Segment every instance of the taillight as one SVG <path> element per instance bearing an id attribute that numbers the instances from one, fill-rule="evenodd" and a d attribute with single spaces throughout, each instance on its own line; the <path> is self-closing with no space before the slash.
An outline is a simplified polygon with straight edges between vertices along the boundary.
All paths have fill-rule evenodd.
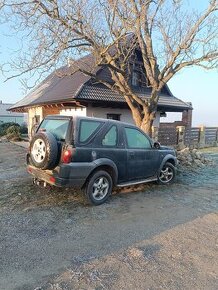
<path id="1" fill-rule="evenodd" d="M 63 151 L 62 156 L 62 162 L 65 163 L 70 163 L 72 158 L 72 150 L 68 149 L 67 149 Z"/>
<path id="2" fill-rule="evenodd" d="M 51 183 L 55 183 L 56 180 L 55 179 L 52 175 L 49 179 L 49 180 Z"/>

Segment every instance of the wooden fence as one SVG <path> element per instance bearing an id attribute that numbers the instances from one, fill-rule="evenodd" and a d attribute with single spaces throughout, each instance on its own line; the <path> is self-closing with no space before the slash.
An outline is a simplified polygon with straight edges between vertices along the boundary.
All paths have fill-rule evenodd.
<path id="1" fill-rule="evenodd" d="M 205 143 L 208 144 L 212 143 L 217 141 L 218 137 L 218 129 L 213 127 L 206 127 L 205 130 Z"/>
<path id="2" fill-rule="evenodd" d="M 158 134 L 156 130 L 156 136 L 159 136 L 155 138 L 162 144 L 165 145 L 180 145 L 192 147 L 217 146 L 218 144 L 218 127 L 198 127 L 186 128 L 183 126 L 171 127 L 173 126 L 167 127 L 161 127 L 161 125 L 159 129 L 158 130 Z"/>
<path id="3" fill-rule="evenodd" d="M 177 132 L 175 127 L 173 128 L 174 127 L 170 128 L 172 127 L 166 128 L 162 128 L 160 127 L 158 131 L 158 140 L 161 144 L 168 145 L 173 145 L 177 144 Z"/>
<path id="4" fill-rule="evenodd" d="M 197 145 L 200 141 L 200 128 L 196 127 L 193 127 L 185 130 L 184 139 L 184 144 L 188 146 L 195 145 Z"/>

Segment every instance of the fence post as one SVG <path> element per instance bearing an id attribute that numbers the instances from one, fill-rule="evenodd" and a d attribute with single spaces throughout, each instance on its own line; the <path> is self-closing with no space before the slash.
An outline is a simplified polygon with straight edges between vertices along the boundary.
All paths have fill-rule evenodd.
<path id="1" fill-rule="evenodd" d="M 216 141 L 216 146 L 218 146 L 218 128 L 217 126 L 216 135 L 216 140 L 215 143 Z"/>
<path id="2" fill-rule="evenodd" d="M 201 126 L 200 129 L 199 142 L 199 146 L 200 148 L 204 148 L 206 143 L 205 140 L 205 126 Z"/>
<path id="3" fill-rule="evenodd" d="M 154 141 L 158 141 L 158 129 L 160 128 L 152 126 L 152 138 Z"/>
<path id="4" fill-rule="evenodd" d="M 176 127 L 177 133 L 177 141 L 178 149 L 182 149 L 185 148 L 185 126 L 178 126 Z"/>

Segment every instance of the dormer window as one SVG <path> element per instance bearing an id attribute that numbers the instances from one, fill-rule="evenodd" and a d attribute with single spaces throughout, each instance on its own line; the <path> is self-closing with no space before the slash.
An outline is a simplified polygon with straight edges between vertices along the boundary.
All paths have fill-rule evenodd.
<path id="1" fill-rule="evenodd" d="M 137 71 L 133 71 L 132 74 L 132 85 L 135 86 L 139 86 L 139 85 L 140 81 L 139 83 L 140 79 L 140 73 Z"/>

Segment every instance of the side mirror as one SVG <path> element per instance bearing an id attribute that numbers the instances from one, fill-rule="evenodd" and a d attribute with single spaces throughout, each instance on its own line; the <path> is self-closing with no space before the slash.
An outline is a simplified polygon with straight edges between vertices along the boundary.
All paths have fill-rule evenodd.
<path id="1" fill-rule="evenodd" d="M 155 143 L 154 141 L 153 147 L 156 149 L 160 149 L 161 145 L 160 143 L 156 141 Z"/>

